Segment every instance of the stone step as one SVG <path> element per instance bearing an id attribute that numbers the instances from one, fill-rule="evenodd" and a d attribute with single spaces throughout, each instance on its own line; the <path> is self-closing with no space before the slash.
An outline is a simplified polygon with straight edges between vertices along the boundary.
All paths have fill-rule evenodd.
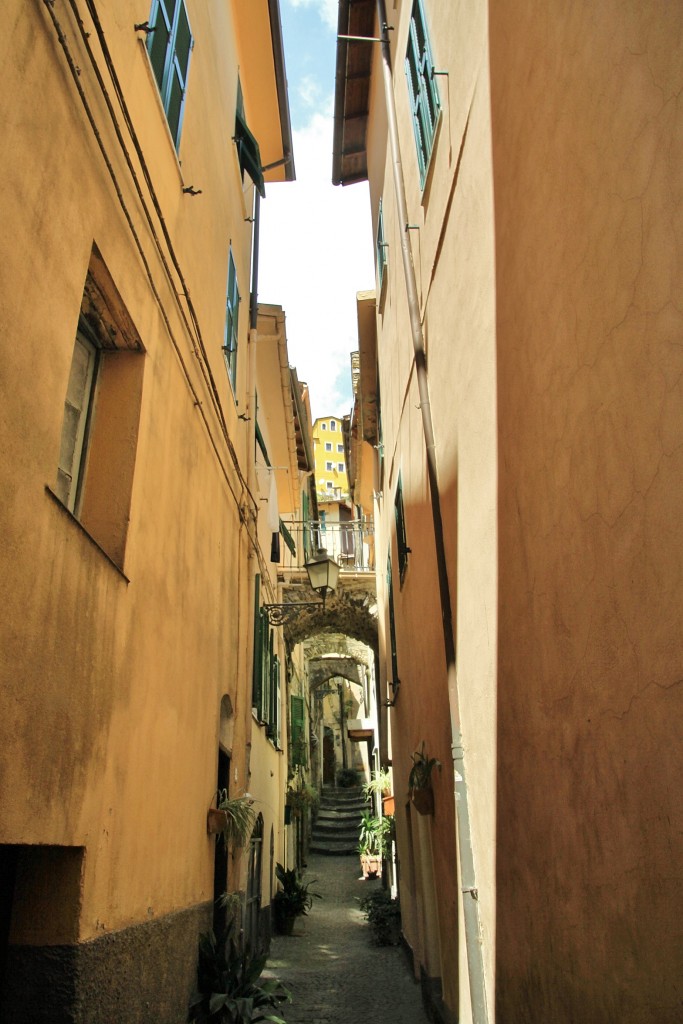
<path id="1" fill-rule="evenodd" d="M 310 851 L 314 853 L 333 855 L 353 855 L 358 856 L 357 843 L 353 845 L 347 842 L 343 842 L 331 840 L 317 840 L 313 836 L 310 845 Z"/>
<path id="2" fill-rule="evenodd" d="M 318 817 L 324 817 L 331 821 L 338 820 L 338 821 L 359 820 L 367 809 L 367 805 L 362 805 L 346 807 L 332 807 L 321 805 L 318 810 Z"/>
<path id="3" fill-rule="evenodd" d="M 327 786 L 323 786 L 321 796 L 323 801 L 347 802 L 357 800 L 364 801 L 363 791 L 361 787 L 350 787 L 346 788 Z"/>
<path id="4" fill-rule="evenodd" d="M 342 825 L 337 822 L 317 820 L 311 830 L 312 836 L 355 836 L 357 840 L 360 825 L 360 821 L 350 821 L 347 825 Z"/>

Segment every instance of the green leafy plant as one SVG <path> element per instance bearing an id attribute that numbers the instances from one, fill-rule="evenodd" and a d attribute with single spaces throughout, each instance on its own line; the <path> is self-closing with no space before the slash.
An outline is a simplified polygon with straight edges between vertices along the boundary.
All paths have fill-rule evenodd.
<path id="1" fill-rule="evenodd" d="M 312 906 L 314 898 L 322 899 L 319 893 L 310 891 L 310 885 L 314 885 L 317 880 L 313 880 L 307 883 L 303 883 L 300 873 L 295 869 L 285 869 L 279 862 L 276 866 L 276 877 L 281 886 L 273 897 L 273 910 L 276 925 L 282 929 L 286 921 L 308 913 Z"/>
<path id="2" fill-rule="evenodd" d="M 216 796 L 218 810 L 225 812 L 226 824 L 220 834 L 225 841 L 230 841 L 239 846 L 244 845 L 251 834 L 255 818 L 255 813 L 252 800 L 248 797 L 240 797 L 229 799 L 226 789 L 218 790 Z"/>
<path id="3" fill-rule="evenodd" d="M 410 756 L 413 764 L 409 774 L 409 786 L 410 790 L 427 788 L 430 785 L 431 775 L 435 767 L 441 768 L 441 764 L 439 760 L 435 758 L 428 758 L 425 752 L 425 743 L 423 740 L 421 750 L 415 752 Z"/>
<path id="4" fill-rule="evenodd" d="M 316 788 L 305 783 L 298 788 L 290 788 L 287 792 L 287 802 L 296 814 L 308 808 L 315 812 L 320 802 L 320 796 Z"/>
<path id="5" fill-rule="evenodd" d="M 212 931 L 203 935 L 199 939 L 198 986 L 189 1006 L 188 1021 L 198 1024 L 256 1024 L 263 1021 L 286 1024 L 285 1020 L 276 1012 L 280 1004 L 291 999 L 289 992 L 278 979 L 259 980 L 266 964 L 267 956 L 253 956 L 250 951 L 240 951 L 232 937 L 231 928 L 223 941 L 217 941 Z"/>
<path id="6" fill-rule="evenodd" d="M 352 768 L 342 768 L 337 771 L 336 778 L 337 785 L 341 788 L 350 788 L 358 785 L 359 781 L 358 772 Z"/>
<path id="7" fill-rule="evenodd" d="M 360 899 L 360 907 L 372 930 L 374 943 L 383 946 L 399 944 L 400 938 L 401 919 L 400 904 L 399 899 L 392 899 L 390 893 L 384 889 L 377 889 Z"/>
<path id="8" fill-rule="evenodd" d="M 362 816 L 360 829 L 358 851 L 361 856 L 378 857 L 386 857 L 391 833 L 391 817 L 375 817 L 366 812 Z"/>
<path id="9" fill-rule="evenodd" d="M 391 794 L 392 788 L 391 777 L 388 769 L 384 768 L 371 772 L 371 779 L 363 785 L 363 793 L 367 799 L 376 794 L 382 796 Z"/>

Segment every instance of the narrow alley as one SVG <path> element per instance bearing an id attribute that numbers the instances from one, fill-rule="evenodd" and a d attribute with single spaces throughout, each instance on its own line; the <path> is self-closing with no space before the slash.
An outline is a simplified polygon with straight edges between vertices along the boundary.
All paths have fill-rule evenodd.
<path id="1" fill-rule="evenodd" d="M 360 899 L 382 883 L 378 880 L 362 880 L 355 857 L 310 855 L 304 881 L 318 880 L 310 889 L 320 893 L 323 899 L 315 900 L 310 915 L 298 918 L 292 936 L 274 936 L 266 973 L 278 977 L 291 992 L 292 1002 L 282 1007 L 282 1014 L 288 1024 L 354 1024 L 361 1020 L 370 1020 L 379 1024 L 427 1024 L 428 1019 L 422 1005 L 420 987 L 413 981 L 403 951 L 397 946 L 377 946 L 372 944 L 371 931 L 359 907 Z"/>

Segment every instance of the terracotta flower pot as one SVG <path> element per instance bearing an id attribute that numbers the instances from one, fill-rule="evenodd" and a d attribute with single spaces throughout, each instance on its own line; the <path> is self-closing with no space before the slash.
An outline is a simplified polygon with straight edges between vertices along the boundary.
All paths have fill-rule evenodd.
<path id="1" fill-rule="evenodd" d="M 360 857 L 363 878 L 368 879 L 373 879 L 381 875 L 381 857 L 367 854 L 361 854 Z"/>
<path id="2" fill-rule="evenodd" d="M 411 790 L 411 800 L 416 810 L 423 815 L 434 815 L 434 797 L 432 787 L 425 788 Z"/>
<path id="3" fill-rule="evenodd" d="M 225 811 L 214 808 L 210 808 L 207 815 L 207 832 L 211 834 L 215 834 L 223 832 L 227 826 L 227 815 Z"/>
<path id="4" fill-rule="evenodd" d="M 385 816 L 394 815 L 395 813 L 395 797 L 392 795 L 383 797 L 382 801 L 383 807 L 383 812 Z"/>

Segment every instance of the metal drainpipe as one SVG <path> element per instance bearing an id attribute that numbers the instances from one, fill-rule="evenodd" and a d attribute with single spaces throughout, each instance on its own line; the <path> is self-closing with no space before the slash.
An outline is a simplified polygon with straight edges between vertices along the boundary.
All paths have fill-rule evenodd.
<path id="1" fill-rule="evenodd" d="M 246 410 L 247 424 L 247 446 L 246 459 L 249 496 L 256 495 L 256 473 L 255 460 L 257 407 L 256 402 L 256 359 L 258 304 L 258 278 L 260 211 L 260 195 L 257 188 L 255 194 L 252 253 L 248 357 L 247 405 Z M 248 541 L 248 614 L 247 647 L 245 661 L 247 671 L 252 662 L 252 653 L 254 649 L 256 581 L 258 563 L 254 544 Z M 243 790 L 247 790 L 249 785 L 251 737 L 251 714 L 252 704 L 251 681 L 247 676 L 244 717 L 247 752 Z M 251 505 L 249 499 L 242 506 L 245 517 L 252 516 Z M 257 508 L 254 514 L 254 526 L 256 522 Z"/>
<path id="2" fill-rule="evenodd" d="M 483 963 L 481 931 L 471 835 L 468 792 L 466 778 L 456 668 L 455 643 L 438 480 L 434 433 L 429 395 L 427 367 L 416 279 L 409 235 L 407 206 L 400 151 L 391 66 L 391 57 L 385 4 L 384 0 L 377 0 L 377 14 L 380 28 L 383 76 L 394 184 L 399 222 L 401 226 L 401 249 L 409 312 L 426 452 L 442 617 L 444 649 L 446 658 L 454 769 L 455 800 L 469 981 L 473 1024 L 489 1024 Z"/>
<path id="3" fill-rule="evenodd" d="M 257 327 L 258 317 L 258 277 L 259 255 L 260 215 L 260 192 L 255 188 L 252 258 L 252 275 L 250 299 L 248 384 L 247 395 L 248 439 L 249 449 L 247 453 L 247 463 L 248 485 L 251 493 L 255 494 L 255 465 L 254 456 L 256 440 L 256 421 L 257 417 L 256 396 L 256 349 L 258 337 Z"/>

